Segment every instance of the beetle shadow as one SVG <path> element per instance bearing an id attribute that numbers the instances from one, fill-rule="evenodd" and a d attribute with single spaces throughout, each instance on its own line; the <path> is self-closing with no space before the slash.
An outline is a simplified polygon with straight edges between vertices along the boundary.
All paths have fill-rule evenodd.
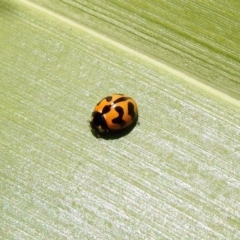
<path id="1" fill-rule="evenodd" d="M 106 140 L 111 140 L 118 139 L 127 135 L 135 128 L 135 126 L 139 124 L 138 119 L 138 115 L 136 119 L 131 125 L 125 129 L 118 131 L 112 132 L 101 134 L 97 133 L 94 129 L 91 129 L 91 131 L 94 137 L 98 138 L 101 139 L 99 138 Z"/>

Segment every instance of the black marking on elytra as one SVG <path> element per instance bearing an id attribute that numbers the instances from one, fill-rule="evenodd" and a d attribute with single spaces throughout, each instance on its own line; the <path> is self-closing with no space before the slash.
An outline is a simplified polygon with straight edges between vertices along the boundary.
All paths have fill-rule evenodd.
<path id="1" fill-rule="evenodd" d="M 107 96 L 107 97 L 103 99 L 102 99 L 96 104 L 98 105 L 105 99 L 106 99 L 107 103 L 108 102 L 112 101 L 112 96 Z"/>
<path id="2" fill-rule="evenodd" d="M 132 118 L 133 119 L 134 119 L 136 114 L 135 115 L 134 107 L 133 103 L 129 102 L 128 103 L 128 116 L 129 114 Z"/>
<path id="3" fill-rule="evenodd" d="M 112 131 L 110 130 L 107 132 L 100 133 L 96 131 L 92 131 L 92 134 L 97 138 L 101 138 L 107 140 L 119 139 L 119 138 L 123 137 L 131 132 L 138 123 L 138 114 L 137 112 L 134 120 L 132 124 L 125 128 L 118 131 Z"/>
<path id="4" fill-rule="evenodd" d="M 126 120 L 125 122 L 122 118 L 124 114 L 124 111 L 122 107 L 118 106 L 114 108 L 117 112 L 118 112 L 119 116 L 113 119 L 112 121 L 113 122 L 111 123 L 118 124 L 122 127 L 126 124 Z"/>
<path id="5" fill-rule="evenodd" d="M 110 102 L 112 100 L 112 96 L 109 96 L 105 98 L 107 102 Z"/>
<path id="6" fill-rule="evenodd" d="M 108 113 L 111 109 L 111 105 L 105 105 L 103 109 L 102 110 L 102 114 L 104 114 Z"/>
<path id="7" fill-rule="evenodd" d="M 117 99 L 112 103 L 114 104 L 124 101 L 129 100 L 127 99 L 132 99 L 129 97 L 121 97 Z"/>

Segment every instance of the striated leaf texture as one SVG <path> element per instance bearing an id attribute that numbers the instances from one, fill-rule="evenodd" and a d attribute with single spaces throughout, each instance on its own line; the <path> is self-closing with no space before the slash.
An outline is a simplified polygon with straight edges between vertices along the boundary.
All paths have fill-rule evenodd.
<path id="1" fill-rule="evenodd" d="M 240 144 L 239 63 L 239 4 L 235 1 L 151 1 L 54 1 L 1 0 L 0 5 L 0 128 L 0 239 L 198 239 L 240 239 Z M 118 139 L 97 139 L 91 133 L 88 121 L 95 104 L 103 97 L 116 92 L 131 95 L 139 105 L 139 123 L 130 134 Z"/>

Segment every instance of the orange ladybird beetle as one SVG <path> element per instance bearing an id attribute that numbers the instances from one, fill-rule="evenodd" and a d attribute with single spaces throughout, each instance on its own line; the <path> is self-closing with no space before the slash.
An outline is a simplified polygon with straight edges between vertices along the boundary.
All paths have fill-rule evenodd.
<path id="1" fill-rule="evenodd" d="M 92 118 L 90 121 L 90 125 L 93 131 L 98 135 L 113 134 L 121 132 L 125 132 L 129 130 L 131 131 L 134 126 L 136 125 L 138 117 L 138 108 L 136 102 L 130 97 L 126 95 L 122 94 L 113 94 L 104 98 L 96 105 L 92 114 Z"/>

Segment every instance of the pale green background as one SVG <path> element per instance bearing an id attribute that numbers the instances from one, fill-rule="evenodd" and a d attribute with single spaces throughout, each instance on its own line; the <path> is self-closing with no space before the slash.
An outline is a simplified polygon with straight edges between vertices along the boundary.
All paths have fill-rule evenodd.
<path id="1" fill-rule="evenodd" d="M 240 173 L 240 144 L 239 75 L 239 32 L 234 31 L 239 27 L 239 5 L 232 0 L 226 7 L 221 0 L 218 5 L 204 1 L 190 1 L 172 1 L 170 5 L 164 1 L 152 1 L 147 4 L 142 1 L 127 4 L 122 1 L 67 1 L 29 1 L 37 3 L 32 5 L 27 1 L 2 0 L 0 4 L 0 81 L 1 85 L 0 114 L 1 128 L 0 143 L 1 149 L 0 188 L 0 238 L 5 239 L 240 239 Z M 125 93 L 132 96 L 139 105 L 139 124 L 128 136 L 115 140 L 96 139 L 91 133 L 87 122 L 94 106 L 102 97 L 115 92 Z M 195 84 L 199 81 L 213 87 L 212 91 Z M 190 76 L 189 82 L 182 76 L 179 72 Z M 210 23 L 220 26 L 217 30 Z M 143 29 L 137 31 L 137 25 Z"/>

